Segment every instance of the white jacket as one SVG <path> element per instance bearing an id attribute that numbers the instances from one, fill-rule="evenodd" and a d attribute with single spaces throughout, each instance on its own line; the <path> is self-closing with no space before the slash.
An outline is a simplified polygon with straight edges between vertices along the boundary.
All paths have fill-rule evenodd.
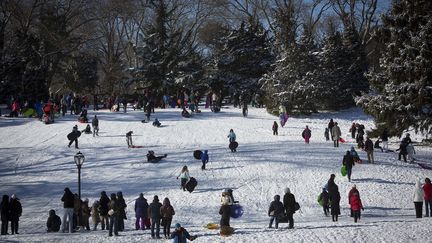
<path id="1" fill-rule="evenodd" d="M 423 202 L 424 198 L 424 194 L 420 181 L 417 180 L 414 191 L 413 196 L 413 201 L 416 202 Z"/>
<path id="2" fill-rule="evenodd" d="M 184 171 L 186 172 L 181 172 L 178 177 L 180 177 L 182 179 L 189 179 L 190 177 L 190 176 L 188 171 Z"/>

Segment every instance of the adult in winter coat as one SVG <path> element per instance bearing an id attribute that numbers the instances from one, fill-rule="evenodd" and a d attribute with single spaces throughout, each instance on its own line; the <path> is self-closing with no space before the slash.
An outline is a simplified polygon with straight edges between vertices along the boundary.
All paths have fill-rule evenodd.
<path id="1" fill-rule="evenodd" d="M 73 224 L 74 204 L 74 195 L 67 186 L 64 190 L 64 193 L 61 199 L 62 202 L 63 200 L 64 208 L 64 213 L 62 223 L 62 232 L 64 233 L 66 229 L 66 224 L 68 224 L 69 228 L 69 233 L 73 233 Z"/>
<path id="2" fill-rule="evenodd" d="M 386 127 L 381 134 L 380 137 L 382 141 L 382 147 L 385 152 L 389 151 L 388 150 L 388 133 Z"/>
<path id="3" fill-rule="evenodd" d="M 272 127 L 273 135 L 278 135 L 278 125 L 276 121 L 275 120 Z"/>
<path id="4" fill-rule="evenodd" d="M 405 137 L 404 137 L 402 141 L 407 144 L 413 143 L 412 142 L 412 141 L 410 137 L 410 135 L 408 132 Z"/>
<path id="5" fill-rule="evenodd" d="M 352 156 L 350 151 L 346 151 L 346 153 L 343 158 L 343 165 L 345 165 L 347 170 L 347 174 L 349 182 L 351 181 L 352 168 L 354 165 L 354 160 Z"/>
<path id="6" fill-rule="evenodd" d="M 1 235 L 7 235 L 8 227 L 8 222 L 10 219 L 10 207 L 9 196 L 4 194 L 2 200 L 0 204 L 1 223 Z"/>
<path id="7" fill-rule="evenodd" d="M 99 212 L 101 220 L 101 226 L 102 230 L 107 229 L 108 231 L 109 226 L 109 222 L 108 213 L 109 209 L 108 205 L 110 200 L 107 195 L 105 191 L 101 191 L 101 196 L 99 200 L 100 205 L 99 210 Z"/>
<path id="8" fill-rule="evenodd" d="M 109 202 L 108 206 L 109 210 L 109 216 L 110 220 L 109 225 L 109 236 L 113 236 L 113 232 L 114 230 L 114 235 L 118 236 L 118 219 L 120 216 L 120 207 L 115 193 L 112 193 L 110 197 L 111 199 Z"/>
<path id="9" fill-rule="evenodd" d="M 332 134 L 332 130 L 335 124 L 333 120 L 334 119 L 330 119 L 330 122 L 328 123 L 328 127 L 330 134 Z"/>
<path id="10" fill-rule="evenodd" d="M 185 186 L 190 178 L 189 171 L 187 166 L 184 166 L 181 171 L 179 175 L 177 176 L 177 180 L 180 176 L 181 182 L 181 189 L 183 189 L 183 191 L 187 191 L 186 190 Z"/>
<path id="11" fill-rule="evenodd" d="M 47 225 L 47 232 L 57 232 L 60 230 L 61 220 L 59 216 L 57 214 L 56 216 L 55 210 L 51 209 L 49 212 L 49 217 L 48 217 L 46 225 Z"/>
<path id="12" fill-rule="evenodd" d="M 205 167 L 209 160 L 208 150 L 204 150 L 204 151 L 201 155 L 202 166 L 201 169 L 204 170 L 207 168 Z"/>
<path id="13" fill-rule="evenodd" d="M 309 144 L 309 140 L 311 136 L 311 131 L 308 127 L 307 125 L 306 128 L 303 130 L 302 135 L 303 139 L 304 139 L 306 144 Z"/>
<path id="14" fill-rule="evenodd" d="M 121 191 L 117 192 L 117 200 L 119 211 L 119 216 L 117 220 L 118 220 L 118 231 L 124 231 L 124 220 L 127 219 L 126 214 L 126 208 L 127 206 L 124 199 Z"/>
<path id="15" fill-rule="evenodd" d="M 95 137 L 95 135 L 98 136 L 99 128 L 99 121 L 96 115 L 95 115 L 93 119 L 92 120 L 93 133 L 93 137 Z"/>
<path id="16" fill-rule="evenodd" d="M 338 186 L 336 185 L 334 181 L 335 179 L 335 175 L 333 174 L 331 174 L 331 176 L 327 184 L 327 188 L 328 190 L 330 203 L 331 209 L 332 220 L 333 222 L 338 221 L 338 216 L 340 213 L 340 194 L 338 190 Z"/>
<path id="17" fill-rule="evenodd" d="M 326 188 L 324 187 L 321 194 L 319 196 L 318 201 L 323 203 L 322 204 L 322 205 L 325 216 L 328 216 L 329 214 L 329 195 Z"/>
<path id="18" fill-rule="evenodd" d="M 360 219 L 360 210 L 363 210 L 363 206 L 360 197 L 359 193 L 356 189 L 355 191 L 350 191 L 349 200 L 350 207 L 353 214 L 354 220 L 354 222 L 358 222 L 356 221 Z"/>
<path id="19" fill-rule="evenodd" d="M 425 179 L 425 183 L 423 186 L 424 197 L 425 205 L 425 212 L 426 212 L 425 216 L 427 217 L 432 216 L 431 214 L 430 216 L 429 211 L 432 215 L 432 188 L 431 180 L 428 178 Z"/>
<path id="20" fill-rule="evenodd" d="M 191 236 L 186 229 L 185 229 L 178 223 L 176 223 L 175 226 L 175 231 L 171 234 L 170 238 L 174 240 L 174 243 L 187 243 L 187 239 L 188 239 L 192 241 L 197 238 L 195 237 L 197 236 Z"/>
<path id="21" fill-rule="evenodd" d="M 416 153 L 414 147 L 412 143 L 408 143 L 406 147 L 408 160 L 411 162 L 409 163 L 414 163 L 415 159 L 415 155 Z"/>
<path id="22" fill-rule="evenodd" d="M 170 236 L 170 230 L 173 217 L 175 214 L 174 208 L 172 206 L 168 198 L 166 198 L 163 200 L 163 204 L 161 208 L 160 209 L 160 213 L 162 220 L 161 225 L 163 226 L 163 230 L 164 236 L 167 240 Z"/>
<path id="23" fill-rule="evenodd" d="M 78 149 L 78 137 L 82 134 L 80 133 L 82 132 L 78 131 L 78 127 L 76 124 L 73 128 L 72 132 L 68 135 L 68 139 L 70 140 L 68 146 L 69 148 L 74 141 L 75 143 L 75 148 Z"/>
<path id="24" fill-rule="evenodd" d="M 89 219 L 91 214 L 91 210 L 89 206 L 89 200 L 87 197 L 81 204 L 81 215 L 80 219 L 81 223 L 80 225 L 88 231 L 90 230 Z"/>
<path id="25" fill-rule="evenodd" d="M 399 149 L 395 150 L 398 151 L 399 151 L 398 157 L 398 161 L 399 159 L 400 161 L 402 156 L 404 160 L 404 162 L 407 162 L 407 158 L 406 158 L 408 153 L 407 151 L 407 147 L 408 143 L 406 143 L 403 139 L 400 144 Z"/>
<path id="26" fill-rule="evenodd" d="M 12 234 L 20 234 L 18 233 L 19 221 L 19 217 L 21 217 L 22 211 L 22 206 L 19 200 L 19 198 L 17 198 L 15 194 L 12 194 L 10 202 L 11 215 L 10 213 L 11 219 L 11 228 Z"/>
<path id="27" fill-rule="evenodd" d="M 367 136 L 366 139 L 365 146 L 364 148 L 367 154 L 368 159 L 368 163 L 374 163 L 374 158 L 373 153 L 374 149 L 374 145 L 371 139 Z"/>
<path id="28" fill-rule="evenodd" d="M 355 139 L 356 131 L 357 131 L 357 127 L 355 123 L 353 121 L 351 128 L 350 127 L 349 132 L 351 132 L 352 138 Z"/>
<path id="29" fill-rule="evenodd" d="M 146 227 L 145 223 L 148 219 L 148 208 L 149 206 L 146 199 L 144 198 L 143 193 L 140 193 L 139 198 L 136 199 L 135 203 L 135 207 L 136 221 L 135 226 L 136 230 L 140 229 L 143 230 L 149 227 Z"/>
<path id="30" fill-rule="evenodd" d="M 341 136 L 341 131 L 339 127 L 337 122 L 335 122 L 334 125 L 335 126 L 331 129 L 332 139 L 334 142 L 334 147 L 339 147 L 339 140 Z"/>
<path id="31" fill-rule="evenodd" d="M 274 220 L 275 222 L 275 228 L 278 229 L 279 220 L 283 217 L 284 217 L 284 206 L 282 202 L 280 201 L 280 197 L 279 195 L 275 195 L 274 197 L 274 201 L 272 201 L 269 207 L 268 212 L 268 216 L 270 216 L 269 228 L 272 228 L 273 222 Z"/>
<path id="32" fill-rule="evenodd" d="M 289 227 L 287 228 L 294 228 L 294 222 L 293 215 L 295 212 L 295 205 L 296 203 L 295 196 L 291 193 L 289 188 L 288 187 L 283 191 L 285 192 L 283 200 L 284 210 L 285 208 L 285 213 L 288 219 Z"/>
<path id="33" fill-rule="evenodd" d="M 424 194 L 421 184 L 422 183 L 418 180 L 417 180 L 415 186 L 413 194 L 413 199 L 415 207 L 416 214 L 416 218 L 422 218 L 422 210 L 424 195 Z"/>
<path id="34" fill-rule="evenodd" d="M 157 195 L 155 195 L 153 201 L 149 206 L 148 211 L 149 216 L 151 220 L 151 235 L 154 240 L 155 238 L 160 239 L 160 222 L 161 218 L 160 209 L 162 206 L 162 204 L 160 203 Z M 155 231 L 156 228 L 156 233 Z"/>
<path id="35" fill-rule="evenodd" d="M 96 199 L 91 208 L 91 214 L 92 220 L 94 227 L 93 225 L 93 230 L 96 230 L 97 228 L 97 226 L 101 221 L 99 213 L 100 204 L 98 200 L 97 201 Z"/>

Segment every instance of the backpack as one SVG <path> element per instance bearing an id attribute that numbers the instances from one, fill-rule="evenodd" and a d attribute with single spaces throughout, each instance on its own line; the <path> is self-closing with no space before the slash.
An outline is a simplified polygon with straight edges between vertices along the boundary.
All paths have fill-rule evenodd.
<path id="1" fill-rule="evenodd" d="M 298 202 L 296 202 L 294 206 L 294 210 L 297 211 L 300 209 L 300 206 Z"/>

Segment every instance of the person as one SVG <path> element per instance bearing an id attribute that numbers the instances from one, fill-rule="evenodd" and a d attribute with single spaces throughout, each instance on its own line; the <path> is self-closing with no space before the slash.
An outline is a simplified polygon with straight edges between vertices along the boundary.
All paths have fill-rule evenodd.
<path id="1" fill-rule="evenodd" d="M 272 201 L 269 207 L 268 212 L 268 216 L 270 216 L 269 228 L 272 228 L 273 222 L 274 220 L 275 222 L 275 228 L 278 229 L 279 221 L 283 216 L 284 218 L 284 206 L 282 202 L 280 201 L 280 197 L 279 195 L 275 195 L 274 197 L 274 201 Z"/>
<path id="2" fill-rule="evenodd" d="M 406 147 L 407 153 L 408 156 L 407 156 L 410 163 L 414 163 L 415 159 L 415 155 L 416 153 L 414 147 L 412 143 L 408 143 Z"/>
<path id="3" fill-rule="evenodd" d="M 117 194 L 118 217 L 117 222 L 118 220 L 118 231 L 124 231 L 124 220 L 127 219 L 126 213 L 126 209 L 127 205 L 123 197 L 123 195 L 121 191 L 120 190 Z"/>
<path id="4" fill-rule="evenodd" d="M 109 217 L 108 219 L 109 204 L 110 200 L 107 195 L 105 191 L 101 191 L 101 196 L 99 200 L 100 205 L 99 208 L 99 212 L 101 220 L 101 226 L 102 230 L 106 229 L 107 231 L 109 228 Z"/>
<path id="5" fill-rule="evenodd" d="M 17 198 L 15 194 L 13 194 L 11 195 L 10 206 L 11 212 L 10 216 L 11 222 L 11 230 L 12 234 L 20 234 L 18 233 L 19 223 L 19 217 L 21 217 L 22 213 L 22 206 L 19 200 L 19 198 Z"/>
<path id="6" fill-rule="evenodd" d="M 355 163 L 350 151 L 346 151 L 346 153 L 343 158 L 343 165 L 345 165 L 347 170 L 347 176 L 350 183 L 351 181 L 352 167 L 353 167 Z"/>
<path id="7" fill-rule="evenodd" d="M 233 196 L 233 190 L 230 188 L 225 190 L 233 203 L 237 203 L 239 202 L 235 200 Z"/>
<path id="8" fill-rule="evenodd" d="M 68 224 L 69 232 L 69 233 L 73 233 L 73 224 L 74 204 L 74 195 L 67 186 L 64 190 L 64 193 L 61 199 L 62 202 L 63 200 L 64 208 L 64 213 L 62 223 L 62 232 L 64 233 L 66 229 L 66 224 Z"/>
<path id="9" fill-rule="evenodd" d="M 361 163 L 361 159 L 360 159 L 358 154 L 355 149 L 353 145 L 352 147 L 351 145 L 350 154 L 352 157 L 354 162 Z"/>
<path id="10" fill-rule="evenodd" d="M 332 130 L 335 124 L 333 120 L 334 119 L 330 119 L 329 123 L 328 124 L 328 129 L 330 133 L 331 134 L 332 134 Z"/>
<path id="11" fill-rule="evenodd" d="M 0 204 L 1 223 L 1 235 L 7 235 L 8 229 L 8 222 L 10 219 L 10 207 L 9 196 L 4 194 L 2 200 Z"/>
<path id="12" fill-rule="evenodd" d="M 355 136 L 357 129 L 355 122 L 353 122 L 351 128 L 350 127 L 349 132 L 351 132 L 351 135 L 354 140 L 355 138 Z"/>
<path id="13" fill-rule="evenodd" d="M 89 122 L 88 121 L 87 114 L 87 110 L 85 109 L 83 109 L 78 119 L 78 121 L 85 123 Z"/>
<path id="14" fill-rule="evenodd" d="M 160 127 L 161 125 L 161 124 L 157 118 L 155 118 L 154 122 L 151 124 L 156 127 Z"/>
<path id="15" fill-rule="evenodd" d="M 87 124 L 86 128 L 82 131 L 86 134 L 91 134 L 92 133 L 91 129 L 90 124 Z"/>
<path id="16" fill-rule="evenodd" d="M 413 199 L 415 207 L 416 214 L 416 218 L 422 218 L 422 208 L 423 204 L 424 194 L 421 184 L 420 180 L 417 179 L 414 190 L 413 195 Z"/>
<path id="17" fill-rule="evenodd" d="M 120 214 L 120 209 L 118 201 L 115 193 L 112 193 L 110 197 L 111 199 L 109 202 L 108 207 L 109 209 L 108 214 L 110 219 L 109 222 L 109 235 L 110 237 L 113 236 L 113 230 L 115 236 L 118 236 L 118 221 Z"/>
<path id="18" fill-rule="evenodd" d="M 132 138 L 133 131 L 130 131 L 126 133 L 126 139 L 128 147 L 129 148 L 133 147 Z"/>
<path id="19" fill-rule="evenodd" d="M 405 139 L 404 137 L 402 141 L 407 144 L 413 143 L 412 142 L 412 141 L 410 137 L 410 135 L 408 132 L 405 137 Z"/>
<path id="20" fill-rule="evenodd" d="M 233 130 L 234 129 L 230 129 L 230 131 L 227 137 L 229 138 L 229 141 L 231 145 L 233 143 L 236 142 L 236 135 Z M 236 148 L 232 147 L 230 147 L 231 151 L 232 152 L 236 152 Z"/>
<path id="21" fill-rule="evenodd" d="M 289 227 L 287 228 L 294 228 L 294 222 L 293 215 L 295 212 L 295 206 L 296 202 L 295 197 L 291 192 L 289 188 L 288 187 L 284 189 L 285 194 L 283 199 L 283 203 L 285 211 L 285 215 L 286 215 L 288 219 Z"/>
<path id="22" fill-rule="evenodd" d="M 189 113 L 184 106 L 183 109 L 181 113 L 182 116 L 186 118 L 190 118 L 190 114 Z"/>
<path id="23" fill-rule="evenodd" d="M 204 170 L 207 168 L 205 167 L 209 160 L 208 150 L 204 150 L 204 151 L 201 155 L 202 166 L 201 169 Z"/>
<path id="24" fill-rule="evenodd" d="M 167 240 L 170 236 L 170 230 L 173 217 L 175 214 L 174 208 L 173 207 L 170 203 L 169 199 L 167 198 L 166 197 L 163 201 L 163 204 L 161 208 L 160 209 L 160 213 L 162 220 L 161 225 L 163 226 L 163 230 L 164 236 Z"/>
<path id="25" fill-rule="evenodd" d="M 374 149 L 380 149 L 382 153 L 383 152 L 385 151 L 383 149 L 380 145 L 381 142 L 383 142 L 379 139 L 378 138 L 374 144 Z"/>
<path id="26" fill-rule="evenodd" d="M 381 137 L 382 143 L 382 148 L 386 153 L 388 150 L 388 133 L 386 127 L 381 134 L 380 139 Z"/>
<path id="27" fill-rule="evenodd" d="M 341 135 L 341 131 L 339 127 L 337 122 L 335 122 L 334 125 L 331 130 L 332 132 L 331 131 L 332 137 L 333 142 L 334 140 L 334 147 L 339 147 L 339 140 Z"/>
<path id="28" fill-rule="evenodd" d="M 278 125 L 276 121 L 275 120 L 272 127 L 273 135 L 278 135 Z"/>
<path id="29" fill-rule="evenodd" d="M 403 140 L 402 140 L 399 146 L 399 149 L 396 149 L 396 151 L 399 151 L 398 158 L 399 162 L 401 160 L 401 156 L 402 158 L 403 156 L 404 162 L 407 162 L 407 157 L 406 159 L 407 151 L 407 147 L 408 143 L 407 143 Z"/>
<path id="30" fill-rule="evenodd" d="M 329 141 L 329 129 L 327 128 L 325 128 L 324 136 L 326 139 L 326 141 Z"/>
<path id="31" fill-rule="evenodd" d="M 360 197 L 358 190 L 357 191 L 355 184 L 352 189 L 349 193 L 349 200 L 350 208 L 354 218 L 354 222 L 357 222 L 360 218 L 360 210 L 364 210 Z"/>
<path id="32" fill-rule="evenodd" d="M 96 114 L 92 120 L 93 133 L 93 137 L 94 137 L 96 136 L 94 135 L 99 136 L 98 134 L 99 130 L 99 121 L 97 117 L 97 116 Z"/>
<path id="33" fill-rule="evenodd" d="M 81 204 L 81 215 L 80 219 L 82 228 L 84 229 L 85 228 L 88 232 L 90 229 L 89 220 L 91 213 L 91 211 L 89 205 L 89 200 L 87 197 Z"/>
<path id="34" fill-rule="evenodd" d="M 425 178 L 425 183 L 423 186 L 424 197 L 425 205 L 425 213 L 426 211 L 425 217 L 429 217 L 432 216 L 432 187 L 431 181 L 429 178 Z M 431 214 L 429 214 L 430 212 Z"/>
<path id="35" fill-rule="evenodd" d="M 155 156 L 155 155 L 154 151 L 150 150 L 146 156 L 147 157 L 147 161 L 151 163 L 155 163 L 159 162 L 162 158 L 166 158 L 167 156 L 167 154 L 165 154 L 161 156 Z"/>
<path id="36" fill-rule="evenodd" d="M 144 121 L 148 122 L 150 121 L 151 111 L 151 107 L 150 102 L 148 102 L 145 107 L 144 109 L 145 113 L 146 120 Z"/>
<path id="37" fill-rule="evenodd" d="M 248 113 L 248 105 L 247 101 L 244 101 L 242 109 L 242 113 L 243 117 L 246 117 Z"/>
<path id="38" fill-rule="evenodd" d="M 81 230 L 83 230 L 81 218 L 82 218 L 82 212 L 81 207 L 82 201 L 79 196 L 78 193 L 75 193 L 74 196 L 74 205 L 73 224 L 73 228 L 74 230 L 78 230 L 78 228 Z"/>
<path id="39" fill-rule="evenodd" d="M 99 209 L 100 205 L 99 200 L 95 200 L 91 208 L 91 214 L 93 225 L 93 230 L 95 231 L 97 228 L 97 226 L 101 220 L 99 214 Z"/>
<path id="40" fill-rule="evenodd" d="M 308 127 L 307 125 L 306 127 L 303 131 L 302 133 L 302 137 L 304 138 L 306 144 L 309 144 L 309 140 L 311 136 L 311 131 Z"/>
<path id="41" fill-rule="evenodd" d="M 149 206 L 145 197 L 144 199 L 143 193 L 140 193 L 138 198 L 135 201 L 135 206 L 134 211 L 135 209 L 136 219 L 135 226 L 136 230 L 140 229 L 143 230 L 149 227 L 145 225 L 145 224 L 148 218 L 148 208 Z"/>
<path id="42" fill-rule="evenodd" d="M 369 137 L 368 135 L 366 138 L 366 140 L 364 148 L 367 154 L 368 162 L 369 163 L 374 163 L 374 158 L 373 154 L 374 146 L 372 141 Z"/>
<path id="43" fill-rule="evenodd" d="M 69 149 L 71 145 L 74 141 L 75 143 L 75 147 L 76 149 L 80 148 L 78 146 L 78 137 L 82 134 L 80 133 L 82 132 L 78 131 L 78 127 L 76 124 L 73 128 L 72 132 L 68 135 L 68 138 L 70 141 L 68 145 Z"/>
<path id="44" fill-rule="evenodd" d="M 324 187 L 320 195 L 319 196 L 318 201 L 320 202 L 321 200 L 322 204 L 322 205 L 325 216 L 328 216 L 329 212 L 329 196 L 326 188 Z"/>
<path id="45" fill-rule="evenodd" d="M 156 239 L 161 239 L 160 234 L 160 220 L 161 218 L 160 209 L 162 206 L 162 204 L 160 203 L 157 195 L 155 195 L 153 201 L 149 206 L 148 210 L 148 214 L 151 220 L 151 236 L 153 239 L 158 238 Z M 156 233 L 155 231 L 156 228 Z"/>
<path id="46" fill-rule="evenodd" d="M 357 193 L 360 196 L 355 184 L 354 184 L 350 190 L 348 194 L 348 202 L 350 205 L 350 197 L 351 197 L 353 193 Z M 350 217 L 354 217 L 353 210 L 350 210 Z M 360 219 L 360 214 L 359 217 Z"/>
<path id="47" fill-rule="evenodd" d="M 340 213 L 340 194 L 338 190 L 338 186 L 336 185 L 334 181 L 335 179 L 335 174 L 331 174 L 330 178 L 327 184 L 328 194 L 329 192 L 329 197 L 331 208 L 332 221 L 334 222 L 338 221 L 338 216 Z"/>
<path id="48" fill-rule="evenodd" d="M 196 239 L 198 237 L 194 236 L 191 236 L 185 228 L 181 227 L 180 223 L 176 223 L 174 232 L 171 234 L 170 238 L 174 240 L 174 242 L 182 243 L 186 243 L 188 239 L 192 241 Z"/>
<path id="49" fill-rule="evenodd" d="M 181 182 L 181 189 L 183 189 L 183 191 L 187 191 L 186 190 L 185 186 L 188 181 L 190 178 L 188 167 L 185 165 L 182 169 L 180 173 L 177 177 L 177 180 L 180 176 Z"/>
<path id="50" fill-rule="evenodd" d="M 51 209 L 49 212 L 49 217 L 48 217 L 46 225 L 47 225 L 47 231 L 48 233 L 53 232 L 57 232 L 60 230 L 61 220 L 59 216 L 57 214 L 56 216 L 55 210 Z"/>
<path id="51" fill-rule="evenodd" d="M 223 205 L 227 205 L 232 206 L 234 204 L 233 200 L 229 195 L 228 190 L 224 190 L 222 193 L 221 198 L 221 204 Z"/>
<path id="52" fill-rule="evenodd" d="M 223 200 L 220 208 L 219 213 L 221 216 L 220 223 L 220 227 L 224 227 L 226 226 L 230 227 L 230 222 L 231 206 L 227 200 Z"/>

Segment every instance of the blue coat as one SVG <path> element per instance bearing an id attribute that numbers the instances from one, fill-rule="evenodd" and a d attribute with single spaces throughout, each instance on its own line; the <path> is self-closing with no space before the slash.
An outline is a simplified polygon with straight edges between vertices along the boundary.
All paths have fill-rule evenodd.
<path id="1" fill-rule="evenodd" d="M 201 156 L 201 161 L 204 162 L 208 162 L 209 158 L 208 153 L 204 151 Z"/>
<path id="2" fill-rule="evenodd" d="M 191 237 L 189 233 L 182 227 L 181 226 L 180 230 L 176 230 L 171 234 L 171 238 L 172 238 L 174 243 L 186 243 L 188 238 L 189 240 Z"/>
<path id="3" fill-rule="evenodd" d="M 143 197 L 139 197 L 135 202 L 135 211 L 137 219 L 139 217 L 148 218 L 148 208 L 149 206 L 146 199 Z"/>

